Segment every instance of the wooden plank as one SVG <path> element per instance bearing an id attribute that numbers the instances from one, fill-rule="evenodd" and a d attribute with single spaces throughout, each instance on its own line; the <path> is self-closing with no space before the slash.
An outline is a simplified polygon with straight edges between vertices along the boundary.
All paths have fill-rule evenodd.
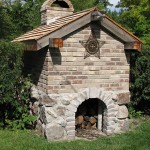
<path id="1" fill-rule="evenodd" d="M 25 51 L 37 51 L 37 42 L 33 40 L 34 41 L 27 42 L 23 42 L 25 43 L 24 48 Z"/>
<path id="2" fill-rule="evenodd" d="M 136 50 L 140 51 L 142 48 L 142 44 L 139 42 L 128 42 L 127 44 L 126 42 L 124 46 L 126 50 Z"/>
<path id="3" fill-rule="evenodd" d="M 106 28 L 109 32 L 113 34 L 123 41 L 126 42 L 133 42 L 136 40 L 128 34 L 117 26 L 110 21 L 106 18 L 104 18 L 101 22 L 102 27 Z"/>
<path id="4" fill-rule="evenodd" d="M 37 50 L 38 50 L 48 45 L 49 43 L 49 38 L 61 38 L 78 29 L 91 22 L 91 13 L 84 16 L 85 17 L 80 18 L 77 20 L 65 26 L 50 34 L 38 40 L 37 41 L 37 46 L 38 44 Z"/>

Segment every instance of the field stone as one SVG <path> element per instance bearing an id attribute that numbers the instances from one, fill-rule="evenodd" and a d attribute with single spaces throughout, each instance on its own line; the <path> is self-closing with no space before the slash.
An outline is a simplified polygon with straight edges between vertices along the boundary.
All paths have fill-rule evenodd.
<path id="1" fill-rule="evenodd" d="M 43 123 L 44 121 L 44 125 L 45 124 L 52 122 L 57 116 L 56 117 L 53 110 L 50 110 L 50 108 L 44 107 L 45 106 L 41 107 L 40 112 L 40 118 Z"/>
<path id="2" fill-rule="evenodd" d="M 62 139 L 64 136 L 64 128 L 59 125 L 53 124 L 47 124 L 45 128 L 45 135 L 48 141 L 49 140 L 55 140 Z"/>
<path id="3" fill-rule="evenodd" d="M 39 95 L 38 91 L 35 86 L 32 86 L 30 90 L 31 92 L 31 98 L 33 98 L 37 100 L 39 100 Z"/>
<path id="4" fill-rule="evenodd" d="M 32 114 L 38 116 L 38 109 L 39 108 L 38 104 L 39 106 L 38 102 L 36 102 L 29 108 L 31 108 Z"/>
<path id="5" fill-rule="evenodd" d="M 57 125 L 57 123 L 63 127 L 66 127 L 67 122 L 66 121 L 64 118 L 60 117 L 57 118 L 57 121 L 55 121 L 56 123 Z"/>
<path id="6" fill-rule="evenodd" d="M 51 107 L 55 105 L 56 103 L 56 101 L 52 99 L 46 94 L 45 93 L 41 95 L 39 101 L 40 105 L 43 105 Z"/>
<path id="7" fill-rule="evenodd" d="M 61 102 L 62 102 L 62 104 L 66 106 L 70 104 L 70 101 L 68 100 L 63 99 Z"/>
<path id="8" fill-rule="evenodd" d="M 58 106 L 57 109 L 57 115 L 60 116 L 64 116 L 65 114 L 66 108 L 61 106 Z"/>
<path id="9" fill-rule="evenodd" d="M 128 104 L 130 101 L 130 93 L 129 92 L 125 92 L 123 93 L 118 93 L 117 95 L 118 97 L 118 101 L 117 101 L 119 105 Z"/>
<path id="10" fill-rule="evenodd" d="M 129 127 L 129 121 L 127 117 L 126 119 L 120 120 L 118 122 L 118 126 L 119 124 L 120 131 L 128 131 Z"/>
<path id="11" fill-rule="evenodd" d="M 120 106 L 118 108 L 118 116 L 117 114 L 118 119 L 123 119 L 128 117 L 128 110 L 126 106 L 124 105 Z"/>

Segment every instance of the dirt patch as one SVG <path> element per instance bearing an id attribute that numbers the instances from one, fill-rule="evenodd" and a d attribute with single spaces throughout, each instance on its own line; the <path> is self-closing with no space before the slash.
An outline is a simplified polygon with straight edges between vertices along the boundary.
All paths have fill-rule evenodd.
<path id="1" fill-rule="evenodd" d="M 103 137 L 107 135 L 105 134 L 101 131 L 100 131 L 97 129 L 78 129 L 76 132 L 76 137 L 80 138 L 84 138 L 90 140 L 91 140 L 95 139 L 99 137 Z"/>

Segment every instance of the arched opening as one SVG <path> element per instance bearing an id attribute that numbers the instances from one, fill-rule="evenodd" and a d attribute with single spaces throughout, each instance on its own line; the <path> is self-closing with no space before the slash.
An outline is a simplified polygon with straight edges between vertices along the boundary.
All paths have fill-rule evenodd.
<path id="1" fill-rule="evenodd" d="M 79 105 L 75 114 L 75 122 L 76 136 L 81 136 L 81 131 L 82 133 L 82 135 L 86 132 L 87 135 L 90 129 L 91 132 L 92 130 L 99 131 L 103 131 L 104 121 L 104 117 L 107 111 L 106 106 L 104 102 L 97 98 L 91 98 L 87 100 L 86 100 Z"/>
<path id="2" fill-rule="evenodd" d="M 78 93 L 67 107 L 66 116 L 68 117 L 66 118 L 67 122 L 66 131 L 68 139 L 73 139 L 76 137 L 74 136 L 82 137 L 86 137 L 84 138 L 91 137 L 87 139 L 93 138 L 91 139 L 98 137 L 102 135 L 110 135 L 114 133 L 116 125 L 118 124 L 117 119 L 117 105 L 114 100 L 116 96 L 114 93 L 107 92 L 100 89 L 99 88 L 91 87 L 92 88 L 87 88 L 83 89 Z M 91 114 L 89 109 L 92 109 L 95 117 L 93 118 L 97 118 L 95 126 L 92 128 L 96 127 L 94 128 L 97 130 L 85 129 L 84 128 L 90 128 L 85 126 L 82 130 L 82 124 L 77 122 L 80 120 L 83 122 L 85 117 L 86 119 L 89 117 L 93 117 Z M 89 131 L 87 135 L 83 136 L 79 136 L 77 135 L 79 130 Z M 83 110 L 85 109 L 82 114 L 81 107 Z M 81 115 L 83 115 L 82 117 L 78 117 Z M 86 114 L 90 115 L 87 117 L 86 117 L 87 115 Z M 94 124 L 94 122 L 91 124 L 93 124 L 92 127 Z M 93 135 L 94 133 L 94 137 Z"/>
<path id="3" fill-rule="evenodd" d="M 65 8 L 69 8 L 69 5 L 64 1 L 59 1 L 57 0 L 51 4 L 51 7 L 56 7 Z"/>

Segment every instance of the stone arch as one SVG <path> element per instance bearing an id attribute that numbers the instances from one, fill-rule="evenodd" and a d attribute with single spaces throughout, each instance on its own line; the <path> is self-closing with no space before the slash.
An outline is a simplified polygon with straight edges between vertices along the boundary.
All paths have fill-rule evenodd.
<path id="1" fill-rule="evenodd" d="M 115 127 L 115 123 L 117 116 L 117 104 L 115 103 L 115 99 L 116 95 L 115 94 L 111 92 L 105 91 L 99 88 L 91 87 L 93 88 L 86 88 L 80 91 L 77 95 L 70 103 L 70 105 L 68 105 L 66 113 L 67 126 L 66 129 L 68 137 L 68 139 L 74 139 L 75 135 L 75 114 L 79 105 L 83 102 L 89 99 L 96 98 L 102 101 L 106 106 L 107 112 L 106 110 L 105 118 L 103 124 L 104 122 L 104 126 L 103 133 L 104 131 L 107 135 L 112 134 L 114 133 Z"/>
<path id="2" fill-rule="evenodd" d="M 47 6 L 51 8 L 52 4 L 58 0 L 46 0 L 43 4 L 41 8 L 43 9 L 44 8 Z M 68 5 L 68 9 L 71 11 L 75 11 L 74 10 L 73 6 L 70 0 L 60 0 L 62 1 L 57 1 L 61 3 L 62 2 L 66 3 Z"/>

